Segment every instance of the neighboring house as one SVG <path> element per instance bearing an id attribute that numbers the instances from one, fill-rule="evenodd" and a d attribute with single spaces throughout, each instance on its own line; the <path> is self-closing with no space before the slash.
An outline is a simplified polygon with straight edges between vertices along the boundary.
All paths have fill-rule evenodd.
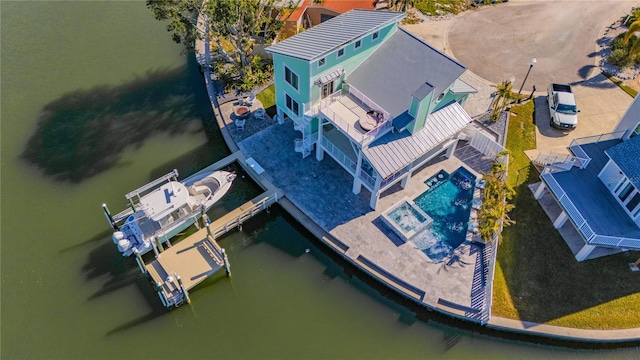
<path id="1" fill-rule="evenodd" d="M 536 199 L 540 199 L 547 188 L 563 210 L 555 221 L 554 226 L 560 229 L 569 218 L 583 240 L 580 248 L 574 249 L 574 255 L 579 262 L 588 259 L 598 247 L 621 250 L 640 250 L 640 135 L 640 100 L 637 96 L 612 133 L 573 140 L 569 148 L 572 154 L 564 162 L 550 165 L 545 168 L 541 176 L 542 182 L 535 193 Z"/>
<path id="2" fill-rule="evenodd" d="M 293 120 L 295 129 L 301 132 L 301 137 L 295 140 L 295 150 L 307 156 L 315 149 L 317 159 L 322 160 L 326 152 L 353 176 L 353 192 L 358 194 L 363 186 L 371 193 L 370 206 L 375 209 L 381 193 L 398 182 L 405 188 L 413 171 L 442 152 L 451 157 L 461 132 L 472 120 L 462 107 L 469 94 L 477 91 L 457 78 L 466 70 L 464 66 L 397 26 L 405 13 L 382 11 L 353 10 L 267 48 L 267 52 L 273 55 L 277 116 L 281 121 L 286 116 Z"/>
<path id="3" fill-rule="evenodd" d="M 302 0 L 297 7 L 285 22 L 282 33 L 282 38 L 287 38 L 296 34 L 303 30 L 310 28 L 341 14 L 354 9 L 375 10 L 378 6 L 379 0 L 326 0 L 320 1 L 306 0 Z"/>

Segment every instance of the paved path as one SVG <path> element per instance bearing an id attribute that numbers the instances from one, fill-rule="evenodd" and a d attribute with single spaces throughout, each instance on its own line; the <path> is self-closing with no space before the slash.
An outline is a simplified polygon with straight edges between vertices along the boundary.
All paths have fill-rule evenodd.
<path id="1" fill-rule="evenodd" d="M 555 1 L 518 1 L 496 6 L 486 6 L 474 11 L 469 11 L 454 18 L 449 26 L 445 43 L 460 61 L 476 74 L 494 83 L 498 83 L 507 79 L 511 76 L 515 76 L 515 83 L 519 89 L 529 67 L 529 59 L 537 58 L 537 63 L 533 68 L 527 80 L 523 92 L 530 92 L 533 84 L 542 90 L 551 82 L 570 83 L 574 84 L 589 78 L 598 71 L 597 64 L 600 52 L 599 44 L 601 31 L 640 3 L 636 1 L 606 0 L 557 0 Z"/>

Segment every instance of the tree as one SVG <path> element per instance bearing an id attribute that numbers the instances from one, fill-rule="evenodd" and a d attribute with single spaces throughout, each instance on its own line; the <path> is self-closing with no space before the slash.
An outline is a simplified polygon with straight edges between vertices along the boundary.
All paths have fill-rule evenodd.
<path id="1" fill-rule="evenodd" d="M 497 90 L 496 95 L 491 105 L 491 112 L 489 118 L 490 121 L 494 122 L 498 120 L 501 112 L 509 103 L 513 99 L 512 86 L 512 81 L 506 80 L 500 84 L 496 85 Z"/>
<path id="2" fill-rule="evenodd" d="M 631 41 L 631 46 L 628 53 L 629 57 L 634 58 L 640 55 L 640 39 L 634 34 L 640 30 L 640 19 L 636 19 L 635 21 L 630 24 L 623 38 L 624 43 L 627 44 Z"/>
<path id="3" fill-rule="evenodd" d="M 173 40 L 184 45 L 186 51 L 194 50 L 196 39 L 204 39 L 205 35 L 209 37 L 216 70 L 224 72 L 226 79 L 244 88 L 253 86 L 261 79 L 265 78 L 264 73 L 271 70 L 257 55 L 257 51 L 266 44 L 270 44 L 301 0 L 276 1 L 271 0 L 147 0 L 147 7 L 152 10 L 155 18 L 159 20 L 169 20 L 167 30 L 172 33 Z M 200 16 L 201 22 L 197 24 Z"/>
<path id="4" fill-rule="evenodd" d="M 483 240 L 487 242 L 492 242 L 494 234 L 498 234 L 500 240 L 502 227 L 511 225 L 515 222 L 509 218 L 508 213 L 515 207 L 507 201 L 512 198 L 514 192 L 507 182 L 507 166 L 508 152 L 504 151 L 497 154 L 489 172 L 484 176 L 485 184 L 484 197 L 482 207 L 478 214 L 478 229 Z"/>

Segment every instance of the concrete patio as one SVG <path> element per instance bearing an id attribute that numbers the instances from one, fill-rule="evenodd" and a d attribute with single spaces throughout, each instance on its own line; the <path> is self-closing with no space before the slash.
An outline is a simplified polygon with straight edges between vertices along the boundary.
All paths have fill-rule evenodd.
<path id="1" fill-rule="evenodd" d="M 448 160 L 439 155 L 415 173 L 404 190 L 397 185 L 383 193 L 376 212 L 369 207 L 370 193 L 364 188 L 358 196 L 351 192 L 353 178 L 336 162 L 327 155 L 323 161 L 316 161 L 314 154 L 304 159 L 293 148 L 294 139 L 300 134 L 293 129 L 293 123 L 289 120 L 282 125 L 274 125 L 240 142 L 239 147 L 247 157 L 252 157 L 265 169 L 264 176 L 286 194 L 287 198 L 315 222 L 336 239 L 344 257 L 367 268 L 375 276 L 380 275 L 396 285 L 407 289 L 414 294 L 414 298 L 425 305 L 471 320 L 480 321 L 488 319 L 488 304 L 486 282 L 486 268 L 490 257 L 487 253 L 493 247 L 482 243 L 466 241 L 443 261 L 439 263 L 434 262 L 411 242 L 404 242 L 382 223 L 379 214 L 406 197 L 413 199 L 426 190 L 425 179 L 443 169 L 450 173 L 464 165 L 479 177 L 491 165 L 491 160 L 461 142 L 453 156 Z"/>

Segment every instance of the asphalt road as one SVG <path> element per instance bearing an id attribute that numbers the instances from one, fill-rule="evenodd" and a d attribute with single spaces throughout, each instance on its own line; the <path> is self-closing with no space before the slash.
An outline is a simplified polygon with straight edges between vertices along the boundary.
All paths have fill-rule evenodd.
<path id="1" fill-rule="evenodd" d="M 522 92 L 529 93 L 535 83 L 538 92 L 544 91 L 550 82 L 576 84 L 595 75 L 598 70 L 596 65 L 599 60 L 599 39 L 606 27 L 636 6 L 640 6 L 639 1 L 595 0 L 516 1 L 503 4 L 482 7 L 475 11 L 469 11 L 454 18 L 448 26 L 446 39 L 448 48 L 461 63 L 474 73 L 496 84 L 515 76 L 514 89 L 519 89 L 527 72 L 531 58 L 536 58 L 537 62 L 532 68 Z"/>

